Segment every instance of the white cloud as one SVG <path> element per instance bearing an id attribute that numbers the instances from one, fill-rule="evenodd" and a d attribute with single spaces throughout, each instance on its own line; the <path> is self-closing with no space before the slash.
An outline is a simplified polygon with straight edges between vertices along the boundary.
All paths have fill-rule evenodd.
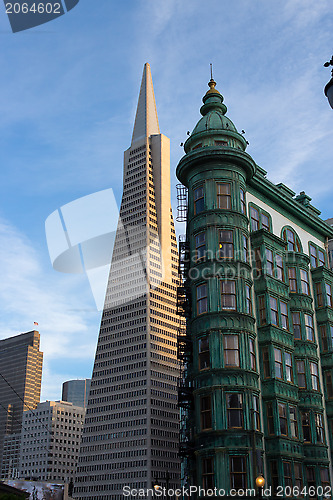
<path id="1" fill-rule="evenodd" d="M 49 274 L 47 268 L 41 263 L 41 257 L 34 248 L 32 242 L 5 221 L 0 220 L 0 271 L 1 275 L 0 290 L 0 297 L 2 312 L 2 319 L 1 338 L 6 338 L 27 331 L 38 329 L 41 335 L 41 349 L 44 353 L 43 393 L 49 399 L 53 399 L 57 392 L 54 385 L 55 373 L 49 366 L 56 366 L 57 380 L 65 379 L 71 362 L 81 362 L 81 372 L 76 376 L 89 377 L 95 352 L 95 347 L 98 331 L 99 315 L 94 307 L 93 298 L 89 296 L 89 287 L 82 277 L 59 275 L 53 271 Z M 38 327 L 34 326 L 34 321 L 39 323 Z"/>

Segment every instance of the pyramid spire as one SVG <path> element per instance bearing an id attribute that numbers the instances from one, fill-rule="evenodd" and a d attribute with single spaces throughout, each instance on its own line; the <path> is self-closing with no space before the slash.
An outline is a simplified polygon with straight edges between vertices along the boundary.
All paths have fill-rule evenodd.
<path id="1" fill-rule="evenodd" d="M 140 90 L 135 121 L 132 138 L 132 144 L 136 141 L 154 134 L 160 134 L 156 105 L 151 74 L 150 66 L 147 62 L 144 67 Z"/>

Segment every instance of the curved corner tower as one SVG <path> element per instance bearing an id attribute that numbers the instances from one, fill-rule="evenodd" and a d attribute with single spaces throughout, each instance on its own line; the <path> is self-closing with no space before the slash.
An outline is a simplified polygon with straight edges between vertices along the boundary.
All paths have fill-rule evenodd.
<path id="1" fill-rule="evenodd" d="M 182 419 L 180 452 L 184 457 L 185 482 L 205 489 L 200 496 L 214 498 L 214 489 L 223 490 L 226 498 L 243 498 L 245 489 L 252 489 L 257 496 L 256 481 L 261 474 L 265 478 L 269 496 L 287 498 L 308 497 L 315 492 L 321 498 L 330 492 L 333 390 L 333 274 L 328 268 L 326 241 L 332 238 L 332 229 L 320 219 L 318 210 L 310 204 L 311 198 L 303 192 L 298 196 L 282 183 L 275 185 L 266 178 L 266 174 L 245 151 L 247 143 L 226 114 L 227 110 L 212 78 L 200 111 L 202 116 L 184 146 L 185 154 L 177 166 L 177 177 L 188 190 L 188 207 L 186 241 L 183 245 L 190 258 L 182 263 L 184 282 L 178 296 L 183 293 L 183 312 L 187 319 L 186 331 L 178 341 L 184 368 L 179 394 Z"/>
<path id="2" fill-rule="evenodd" d="M 259 425 L 259 410 L 260 388 L 256 354 L 257 340 L 252 302 L 252 276 L 249 251 L 249 232 L 245 201 L 247 184 L 255 172 L 255 163 L 245 151 L 247 142 L 237 131 L 231 120 L 225 116 L 227 109 L 213 79 L 209 83 L 210 88 L 204 97 L 201 111 L 202 116 L 185 145 L 186 154 L 180 161 L 177 168 L 177 177 L 188 189 L 188 205 L 187 238 L 191 258 L 185 286 L 191 297 L 191 312 L 187 326 L 193 345 L 193 363 L 188 365 L 187 379 L 193 390 L 193 411 L 189 410 L 188 421 L 191 426 L 191 437 L 187 440 L 189 484 L 198 484 L 206 489 L 217 487 L 227 489 L 240 487 L 243 482 L 242 476 L 235 471 L 243 471 L 251 477 L 262 471 L 262 435 Z"/>

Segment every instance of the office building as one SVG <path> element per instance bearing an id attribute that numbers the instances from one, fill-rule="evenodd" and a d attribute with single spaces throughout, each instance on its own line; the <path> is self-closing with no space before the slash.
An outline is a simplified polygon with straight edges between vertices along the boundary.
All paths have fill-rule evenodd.
<path id="1" fill-rule="evenodd" d="M 329 270 L 326 242 L 333 237 L 333 229 L 319 217 L 320 212 L 310 203 L 311 198 L 303 192 L 298 195 L 282 183 L 276 185 L 267 179 L 265 170 L 257 165 L 246 151 L 247 141 L 226 115 L 227 108 L 212 78 L 201 108 L 202 116 L 184 146 L 185 154 L 177 166 L 177 177 L 188 190 L 187 235 L 181 249 L 184 285 L 179 291 L 179 302 L 187 319 L 187 328 L 179 343 L 183 372 L 179 396 L 182 413 L 181 447 L 188 484 L 199 485 L 206 489 L 221 488 L 227 491 L 256 487 L 255 479 L 262 474 L 267 485 L 276 489 L 271 497 L 278 498 L 278 485 L 283 498 L 296 498 L 303 488 L 316 487 L 330 488 L 331 480 L 333 401 L 333 273 Z"/>
<path id="2" fill-rule="evenodd" d="M 168 471 L 170 488 L 179 485 L 179 461 L 178 457 L 179 413 L 177 406 L 177 380 L 179 373 L 176 342 L 179 319 L 176 313 L 176 290 L 178 283 L 178 254 L 170 201 L 170 160 L 169 139 L 160 133 L 150 69 L 147 63 L 144 69 L 131 145 L 124 155 L 123 193 L 119 219 L 93 371 L 74 492 L 74 498 L 123 500 L 123 487 L 151 488 L 153 481 L 165 478 Z"/>
<path id="3" fill-rule="evenodd" d="M 84 408 L 75 406 L 69 402 L 60 401 L 56 402 L 47 401 L 38 404 L 36 409 L 25 411 L 23 417 L 19 474 L 21 479 L 35 479 L 40 481 L 69 483 L 74 476 L 78 455 L 85 412 Z"/>
<path id="4" fill-rule="evenodd" d="M 74 406 L 80 406 L 85 408 L 87 404 L 90 388 L 91 379 L 84 379 L 82 380 L 72 380 L 64 382 L 62 388 L 62 401 L 72 402 Z"/>
<path id="5" fill-rule="evenodd" d="M 43 353 L 39 351 L 40 341 L 40 334 L 36 331 L 31 331 L 17 336 L 5 339 L 0 341 L 0 455 L 1 478 L 16 477 L 18 468 L 21 429 L 23 412 L 30 408 L 35 409 L 40 399 Z"/>

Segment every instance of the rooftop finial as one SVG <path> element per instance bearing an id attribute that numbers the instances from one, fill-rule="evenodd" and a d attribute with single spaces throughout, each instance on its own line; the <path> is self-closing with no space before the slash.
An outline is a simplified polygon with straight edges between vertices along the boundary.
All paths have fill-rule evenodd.
<path id="1" fill-rule="evenodd" d="M 210 64 L 210 68 L 211 78 L 208 84 L 208 86 L 211 88 L 207 91 L 206 95 L 210 93 L 217 93 L 219 94 L 218 90 L 214 87 L 216 87 L 216 83 L 213 77 L 213 66 L 211 62 Z"/>

